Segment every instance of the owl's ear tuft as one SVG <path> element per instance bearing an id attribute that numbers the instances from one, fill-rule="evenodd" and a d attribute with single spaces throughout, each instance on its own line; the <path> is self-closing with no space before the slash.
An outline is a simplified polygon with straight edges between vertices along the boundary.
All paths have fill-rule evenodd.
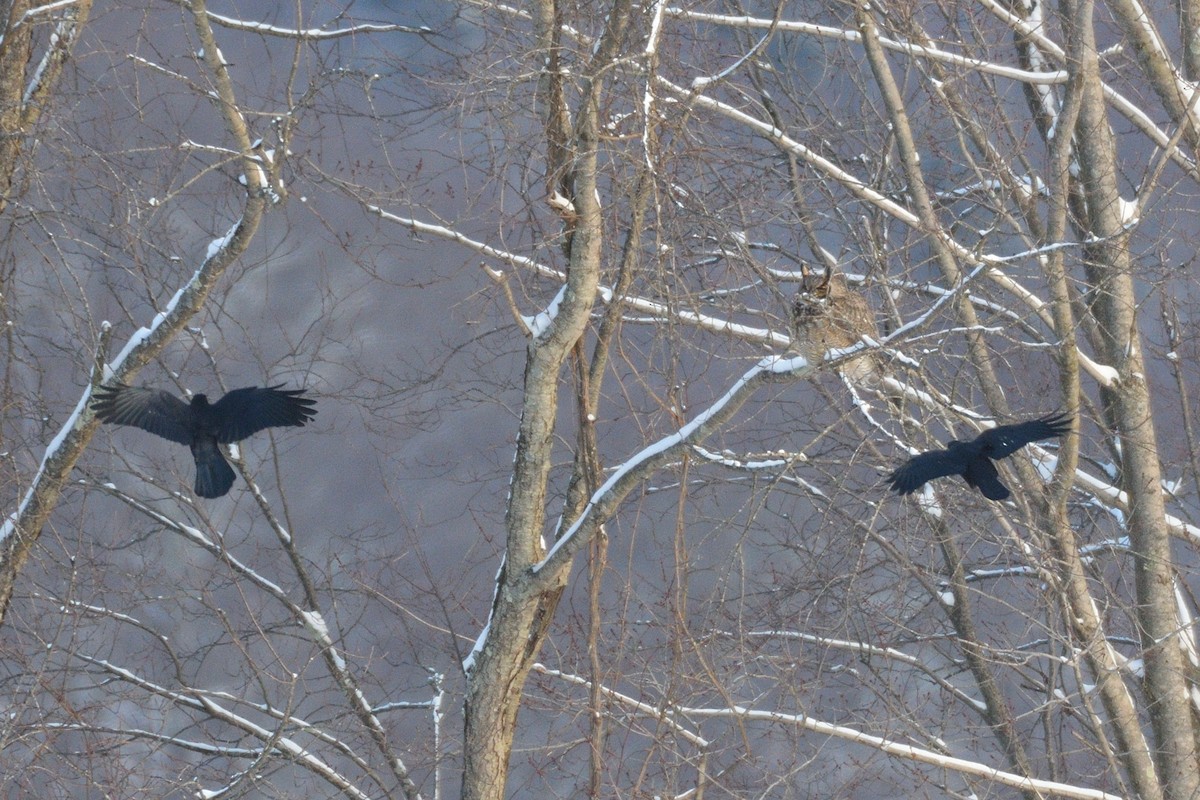
<path id="1" fill-rule="evenodd" d="M 818 299 L 823 299 L 828 296 L 830 283 L 833 271 L 827 267 L 823 268 L 819 282 L 813 284 L 813 280 L 820 274 L 805 265 L 801 265 L 801 273 L 802 277 L 801 286 L 802 293 Z"/>
<path id="2" fill-rule="evenodd" d="M 832 269 L 827 266 L 824 270 L 824 276 L 819 283 L 811 292 L 816 296 L 822 298 L 828 296 L 830 283 L 832 276 Z"/>

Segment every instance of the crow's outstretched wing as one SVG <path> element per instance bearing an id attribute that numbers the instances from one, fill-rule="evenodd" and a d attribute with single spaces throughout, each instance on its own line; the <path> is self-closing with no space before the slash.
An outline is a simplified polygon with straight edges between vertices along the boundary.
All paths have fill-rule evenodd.
<path id="1" fill-rule="evenodd" d="M 281 390 L 282 384 L 266 388 L 252 387 L 230 391 L 211 407 L 212 418 L 215 422 L 214 434 L 220 443 L 226 444 L 242 440 L 268 427 L 283 426 L 302 426 L 315 416 L 315 401 L 302 397 L 303 390 Z"/>
<path id="2" fill-rule="evenodd" d="M 965 473 L 968 463 L 962 455 L 948 450 L 939 449 L 914 456 L 888 476 L 888 481 L 891 485 L 891 489 L 901 494 L 913 493 L 928 481 L 936 478 Z"/>
<path id="3" fill-rule="evenodd" d="M 162 390 L 129 386 L 119 383 L 112 386 L 97 387 L 91 402 L 92 409 L 102 421 L 108 423 L 134 426 L 174 442 L 188 444 L 192 443 L 194 424 L 191 407 L 175 396 Z"/>
<path id="4" fill-rule="evenodd" d="M 1011 494 L 1007 487 L 1000 481 L 997 468 L 987 456 L 979 455 L 969 462 L 963 476 L 968 485 L 978 489 L 987 499 L 996 501 L 1008 498 Z"/>
<path id="5" fill-rule="evenodd" d="M 992 459 L 1007 457 L 1020 448 L 1030 443 L 1063 435 L 1070 429 L 1071 419 L 1070 414 L 1058 414 L 1014 424 L 998 426 L 981 434 L 976 441 L 983 445 L 983 452 Z"/>

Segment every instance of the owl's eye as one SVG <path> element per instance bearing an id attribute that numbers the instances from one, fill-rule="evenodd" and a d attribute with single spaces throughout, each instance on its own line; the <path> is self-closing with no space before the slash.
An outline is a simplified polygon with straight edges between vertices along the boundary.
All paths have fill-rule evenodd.
<path id="1" fill-rule="evenodd" d="M 812 293 L 815 297 L 820 298 L 825 298 L 828 294 L 828 285 L 820 285 L 813 290 Z"/>

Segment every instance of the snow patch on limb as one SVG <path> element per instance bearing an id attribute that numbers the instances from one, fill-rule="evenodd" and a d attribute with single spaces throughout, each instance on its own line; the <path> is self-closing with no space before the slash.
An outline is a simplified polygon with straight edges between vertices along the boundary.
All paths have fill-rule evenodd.
<path id="1" fill-rule="evenodd" d="M 940 49 L 882 37 L 878 37 L 880 44 L 886 49 L 912 56 L 968 68 L 982 73 L 1006 77 L 1023 84 L 1065 84 L 1069 78 L 1069 72 L 1065 70 L 1036 71 L 970 58 Z M 672 16 L 698 22 L 705 22 L 730 27 L 754 29 L 773 29 L 783 32 L 801 33 L 823 38 L 849 42 L 861 41 L 861 34 L 857 31 L 796 21 L 774 20 L 743 15 L 737 16 L 693 11 L 673 6 L 666 12 Z"/>
<path id="2" fill-rule="evenodd" d="M 367 23 L 355 24 L 349 27 L 329 30 L 321 28 L 309 28 L 299 29 L 287 28 L 254 21 L 244 20 L 225 16 L 205 10 L 209 19 L 225 28 L 296 39 L 311 40 L 330 39 L 367 33 L 379 33 L 398 32 L 423 34 L 433 34 L 434 30 L 426 26 L 412 26 L 397 24 L 385 24 Z"/>
<path id="3" fill-rule="evenodd" d="M 754 472 L 763 471 L 772 473 L 772 480 L 800 487 L 817 497 L 827 498 L 826 494 L 818 487 L 794 475 L 786 474 L 782 471 L 789 468 L 797 462 L 807 462 L 809 458 L 803 453 L 783 453 L 779 456 L 750 460 L 744 460 L 727 453 L 717 453 L 695 444 L 691 446 L 692 452 L 710 462 L 734 470 Z"/>
<path id="4" fill-rule="evenodd" d="M 826 637 L 800 631 L 784 630 L 767 630 L 765 631 L 751 631 L 743 635 L 752 638 L 780 638 L 796 640 L 827 648 L 845 650 L 867 657 L 882 657 L 914 667 L 929 677 L 940 686 L 981 713 L 988 709 L 985 703 L 968 695 L 939 674 L 938 670 L 931 667 L 917 657 L 895 648 L 875 645 L 864 642 Z M 728 631 L 718 632 L 729 639 L 735 639 L 739 636 Z"/>
<path id="5" fill-rule="evenodd" d="M 17 525 L 25 513 L 44 474 L 47 465 L 60 451 L 66 438 L 77 429 L 91 397 L 90 389 L 82 394 L 76 406 L 47 447 L 32 480 L 30 489 L 25 492 L 16 510 L 8 516 L 0 527 L 0 547 L 4 546 L 5 542 L 15 534 Z"/>
<path id="6" fill-rule="evenodd" d="M 1047 34 L 1048 27 L 1040 3 L 1029 4 L 1033 13 L 1025 19 L 1016 15 L 1007 3 L 996 0 L 978 0 L 978 4 L 990 12 L 1033 46 L 1024 48 L 1028 54 L 1037 54 L 1041 64 L 1047 64 L 1052 60 L 1063 64 L 1069 57 L 1060 44 Z M 1190 160 L 1176 147 L 1170 146 L 1172 137 L 1158 127 L 1142 108 L 1111 87 L 1108 83 L 1103 83 L 1102 87 L 1106 101 L 1159 147 L 1169 152 L 1172 160 L 1191 174 L 1196 174 L 1196 163 Z M 1056 116 L 1056 107 L 1051 102 L 1049 93 L 1042 92 L 1043 105 L 1051 116 Z M 1048 58 L 1043 57 L 1039 51 L 1043 51 Z"/>
<path id="7" fill-rule="evenodd" d="M 49 89 L 46 85 L 47 74 L 55 70 L 56 66 L 61 65 L 76 38 L 78 27 L 77 21 L 78 9 L 72 8 L 58 23 L 49 37 L 49 44 L 28 82 L 22 97 L 22 104 L 28 106 L 41 93 Z M 76 5 L 75 0 L 60 0 L 40 7 L 27 10 L 23 16 L 22 21 L 34 13 L 38 13 L 56 8 Z"/>
<path id="8" fill-rule="evenodd" d="M 1048 306 L 1041 298 L 1029 291 L 1002 271 L 994 267 L 988 270 L 988 278 L 1016 296 L 1039 315 L 1043 322 L 1053 330 L 1053 320 Z M 1111 387 L 1119 384 L 1119 372 L 1113 367 L 1097 363 L 1076 346 L 1076 352 L 1081 366 L 1102 386 Z"/>
<path id="9" fill-rule="evenodd" d="M 772 24 L 755 45 L 726 68 L 712 76 L 699 76 L 693 79 L 691 87 L 694 92 L 699 92 L 704 90 L 714 83 L 720 82 L 736 72 L 748 61 L 755 58 L 774 36 L 776 25 Z"/>
<path id="10" fill-rule="evenodd" d="M 1033 778 L 994 768 L 982 763 L 952 756 L 868 734 L 845 725 L 838 725 L 815 719 L 810 715 L 757 710 L 738 705 L 711 708 L 652 705 L 601 685 L 600 690 L 607 698 L 665 724 L 698 749 L 705 750 L 711 745 L 710 741 L 684 727 L 680 721 L 698 718 L 727 718 L 762 721 L 799 727 L 821 734 L 874 748 L 890 755 L 993 781 L 1000 784 L 1050 795 L 1085 800 L 1124 800 L 1119 796 L 1098 790 L 1055 781 Z M 536 663 L 531 667 L 534 672 L 590 689 L 592 681 Z"/>
<path id="11" fill-rule="evenodd" d="M 1102 507 L 1125 513 L 1128 508 L 1128 494 L 1109 481 L 1096 478 L 1081 468 L 1077 468 L 1073 477 L 1075 487 L 1093 496 Z M 1164 514 L 1164 521 L 1172 535 L 1188 541 L 1194 546 L 1200 546 L 1200 527 L 1187 522 L 1171 514 Z M 1051 469 L 1057 465 L 1057 457 L 1034 444 L 1036 457 L 1046 462 L 1042 469 Z"/>
<path id="12" fill-rule="evenodd" d="M 660 75 L 655 75 L 655 81 L 681 100 L 717 113 L 744 125 L 751 131 L 769 140 L 777 146 L 793 154 L 820 172 L 833 180 L 860 200 L 882 210 L 890 216 L 914 229 L 920 228 L 920 221 L 915 214 L 859 178 L 800 142 L 786 135 L 773 124 L 761 120 L 733 106 L 706 96 L 674 83 Z"/>
<path id="13" fill-rule="evenodd" d="M 180 287 L 162 310 L 158 312 L 149 324 L 137 330 L 118 354 L 105 368 L 104 381 L 110 380 L 133 352 L 145 344 L 150 338 L 175 311 L 184 295 L 198 284 L 210 262 L 225 251 L 233 240 L 244 220 L 240 217 L 224 235 L 213 239 L 208 245 L 204 262 L 186 283 Z"/>
<path id="14" fill-rule="evenodd" d="M 1038 567 L 1027 565 L 1016 565 L 1001 568 L 981 569 L 972 569 L 964 573 L 964 582 L 969 583 L 1006 577 L 1018 576 L 1037 577 L 1041 575 L 1041 571 Z M 949 588 L 950 584 L 943 582 L 938 585 Z"/>
<path id="15" fill-rule="evenodd" d="M 227 231 L 224 236 L 218 237 L 212 240 L 207 249 L 205 259 L 206 262 L 211 260 L 222 251 L 227 248 L 237 231 L 240 224 L 240 220 Z"/>
<path id="16" fill-rule="evenodd" d="M 564 284 L 544 311 L 540 312 L 534 316 L 522 316 L 522 320 L 534 339 L 539 338 L 548 331 L 557 315 L 566 294 L 567 286 Z"/>
<path id="17" fill-rule="evenodd" d="M 654 320 L 671 320 L 689 323 L 710 332 L 735 336 L 743 340 L 759 342 L 769 346 L 784 347 L 790 345 L 790 337 L 770 330 L 745 325 L 683 309 L 677 309 L 639 296 L 627 295 L 619 298 L 630 312 L 643 313 Z M 564 273 L 524 256 L 496 248 L 468 237 L 447 227 L 393 214 L 378 206 L 367 204 L 366 209 L 386 220 L 403 226 L 417 233 L 425 233 L 456 242 L 475 251 L 515 266 L 525 267 L 544 277 L 565 283 L 566 277 Z M 598 295 L 605 304 L 611 304 L 616 297 L 611 287 L 599 286 Z"/>
<path id="18" fill-rule="evenodd" d="M 710 746 L 711 742 L 683 725 L 681 717 L 673 708 L 651 705 L 602 685 L 598 688 L 605 697 L 633 710 L 646 715 L 671 728 L 674 732 L 697 748 L 704 750 Z M 582 677 L 547 667 L 540 663 L 534 663 L 531 668 L 534 672 L 551 677 L 560 679 L 572 684 L 590 689 L 593 683 Z"/>
<path id="19" fill-rule="evenodd" d="M 1197 642 L 1195 631 L 1195 620 L 1191 611 L 1191 603 L 1182 588 L 1177 576 L 1173 581 L 1173 591 L 1176 603 L 1176 615 L 1179 625 L 1178 641 L 1186 659 L 1193 668 L 1200 667 L 1200 646 Z M 1194 706 L 1200 697 L 1193 687 L 1192 692 L 1192 698 Z"/>
<path id="20" fill-rule="evenodd" d="M 676 432 L 648 445 L 615 469 L 610 477 L 593 494 L 577 520 L 564 532 L 558 535 L 554 544 L 541 561 L 529 570 L 536 575 L 570 543 L 585 523 L 589 521 L 598 506 L 614 498 L 614 489 L 641 468 L 659 463 L 676 449 L 708 434 L 710 426 L 728 420 L 759 385 L 774 376 L 798 374 L 812 368 L 803 356 L 792 357 L 771 355 L 763 358 L 752 368 L 745 373 L 715 402 Z"/>
<path id="21" fill-rule="evenodd" d="M 762 721 L 795 726 L 832 737 L 853 742 L 874 748 L 890 755 L 990 780 L 1020 789 L 1081 800 L 1125 800 L 1120 796 L 1098 790 L 1055 781 L 1033 778 L 994 768 L 982 763 L 952 756 L 868 734 L 848 726 L 824 722 L 806 714 L 794 714 L 750 709 L 736 704 L 729 707 L 714 708 L 677 707 L 675 711 L 682 717 L 725 718 Z"/>
<path id="22" fill-rule="evenodd" d="M 176 292 L 163 310 L 156 314 L 149 325 L 142 327 L 135 331 L 120 352 L 105 366 L 104 375 L 104 381 L 111 380 L 120 366 L 124 363 L 131 353 L 143 346 L 174 311 L 185 292 L 194 285 L 201 275 L 202 268 L 195 272 L 190 280 Z"/>
<path id="23" fill-rule="evenodd" d="M 1120 376 L 1119 372 L 1116 368 L 1106 365 L 1095 363 L 1081 353 L 1080 355 L 1081 363 L 1090 374 L 1102 385 L 1108 387 L 1115 386 L 1120 383 Z"/>
<path id="24" fill-rule="evenodd" d="M 33 17 L 76 5 L 76 0 L 56 0 L 56 1 L 28 9 L 22 14 L 21 18 L 12 24 L 11 29 L 14 30 L 18 27 L 30 21 Z"/>
<path id="25" fill-rule="evenodd" d="M 784 468 L 797 461 L 808 462 L 807 456 L 801 453 L 797 454 L 782 453 L 778 455 L 763 458 L 747 460 L 740 459 L 727 451 L 723 453 L 717 453 L 697 445 L 692 445 L 692 451 L 709 461 L 735 469 L 752 471 L 763 470 L 769 471 Z"/>
<path id="26" fill-rule="evenodd" d="M 214 558 L 225 564 L 235 573 L 251 581 L 257 587 L 292 609 L 296 608 L 283 588 L 244 563 L 196 527 L 184 524 L 172 517 L 160 512 L 130 496 L 118 491 L 113 491 L 116 497 L 130 507 L 169 530 L 173 531 L 207 552 Z"/>
<path id="27" fill-rule="evenodd" d="M 933 490 L 933 484 L 930 482 L 924 485 L 919 491 L 916 497 L 918 507 L 922 512 L 935 519 L 941 519 L 943 516 L 943 510 Z"/>
<path id="28" fill-rule="evenodd" d="M 490 632 L 491 622 L 491 615 L 489 612 L 489 619 L 482 628 L 471 650 L 463 660 L 462 667 L 464 673 L 469 675 L 475 665 L 477 655 L 482 651 Z M 499 583 L 495 584 L 498 588 Z"/>
<path id="29" fill-rule="evenodd" d="M 656 54 L 661 35 L 662 23 L 666 7 L 665 0 L 655 0 L 651 25 L 650 30 L 643 53 L 647 58 Z"/>
<path id="30" fill-rule="evenodd" d="M 565 274 L 544 266 L 529 258 L 508 251 L 504 251 L 470 238 L 448 227 L 423 222 L 412 218 L 404 217 L 391 213 L 376 205 L 366 204 L 366 209 L 385 220 L 402 225 L 417 233 L 426 233 L 457 242 L 473 250 L 514 265 L 528 267 L 546 275 L 552 276 L 565 281 Z"/>
<path id="31" fill-rule="evenodd" d="M 386 730 L 372 711 L 372 706 L 361 690 L 345 659 L 333 641 L 326 621 L 318 610 L 302 608 L 292 601 L 285 590 L 236 558 L 221 545 L 208 538 L 203 532 L 160 513 L 130 497 L 117 492 L 117 497 L 170 530 L 174 530 L 193 541 L 230 568 L 233 573 L 245 578 L 258 588 L 271 596 L 299 620 L 313 635 L 313 639 L 325 660 L 330 673 L 349 701 L 354 712 L 367 728 L 385 754 L 393 774 L 403 786 L 414 788 L 406 766 L 386 745 Z"/>
<path id="32" fill-rule="evenodd" d="M 289 737 L 279 735 L 279 730 L 264 728 L 249 719 L 230 710 L 213 698 L 219 695 L 211 692 L 178 691 L 150 681 L 131 671 L 106 660 L 76 653 L 75 658 L 107 672 L 115 678 L 130 684 L 152 694 L 165 698 L 182 707 L 195 709 L 223 722 L 262 742 L 272 744 L 275 750 L 320 776 L 348 796 L 360 800 L 368 800 L 369 796 L 355 787 L 353 783 L 326 763 L 319 757 Z M 172 738 L 171 741 L 182 746 L 183 741 Z"/>
<path id="33" fill-rule="evenodd" d="M 169 69 L 159 64 L 132 53 L 126 54 L 126 57 L 135 63 L 140 64 L 182 82 L 187 82 L 188 78 L 180 73 Z"/>
<path id="34" fill-rule="evenodd" d="M 313 610 L 300 611 L 300 616 L 306 626 L 313 634 L 321 645 L 327 647 L 332 647 L 332 641 L 330 637 L 328 627 L 323 617 L 319 611 Z"/>
<path id="35" fill-rule="evenodd" d="M 478 653 L 482 652 L 490 631 L 497 599 L 494 594 L 487 619 L 470 651 L 463 660 L 462 665 L 463 673 L 468 676 L 473 669 Z M 494 593 L 499 591 L 501 584 L 501 579 L 507 564 L 507 554 L 503 554 L 493 582 Z"/>

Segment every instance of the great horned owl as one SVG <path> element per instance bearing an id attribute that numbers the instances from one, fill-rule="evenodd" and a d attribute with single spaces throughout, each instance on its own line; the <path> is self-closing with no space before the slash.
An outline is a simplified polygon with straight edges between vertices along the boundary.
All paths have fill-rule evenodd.
<path id="1" fill-rule="evenodd" d="M 860 342 L 863 334 L 877 339 L 877 329 L 874 315 L 863 297 L 850 289 L 844 276 L 829 269 L 817 273 L 804 268 L 799 290 L 793 302 L 793 341 L 796 348 L 810 363 L 820 364 L 828 350 L 849 347 Z M 874 353 L 867 353 L 839 365 L 842 373 L 855 384 L 873 385 L 881 374 Z"/>

